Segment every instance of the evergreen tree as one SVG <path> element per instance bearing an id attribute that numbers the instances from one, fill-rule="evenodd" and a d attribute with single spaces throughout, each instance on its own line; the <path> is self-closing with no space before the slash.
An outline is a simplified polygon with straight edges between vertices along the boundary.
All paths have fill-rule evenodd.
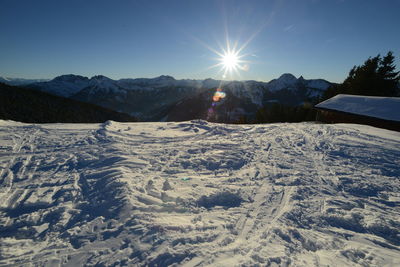
<path id="1" fill-rule="evenodd" d="M 380 60 L 380 55 L 372 58 L 367 59 L 362 66 L 354 66 L 350 71 L 348 76 L 343 83 L 343 91 L 349 94 L 362 95 L 376 95 L 375 93 L 378 88 L 377 87 L 378 83 L 378 79 L 377 72 Z"/>
<path id="2" fill-rule="evenodd" d="M 399 96 L 400 92 L 398 84 L 400 79 L 399 72 L 395 72 L 396 68 L 394 64 L 394 57 L 392 52 L 388 52 L 387 55 L 382 58 L 378 55 L 372 58 L 368 58 L 362 66 L 354 66 L 350 71 L 348 76 L 343 83 L 330 88 L 324 93 L 323 99 L 327 99 L 338 94 L 349 94 L 375 96 Z"/>
<path id="3" fill-rule="evenodd" d="M 381 86 L 383 95 L 392 95 L 394 96 L 399 95 L 399 87 L 398 87 L 400 79 L 400 75 L 399 74 L 400 72 L 396 72 L 396 67 L 394 64 L 394 59 L 395 59 L 392 52 L 391 51 L 381 60 L 380 65 L 378 69 L 378 73 L 379 77 L 382 82 Z"/>

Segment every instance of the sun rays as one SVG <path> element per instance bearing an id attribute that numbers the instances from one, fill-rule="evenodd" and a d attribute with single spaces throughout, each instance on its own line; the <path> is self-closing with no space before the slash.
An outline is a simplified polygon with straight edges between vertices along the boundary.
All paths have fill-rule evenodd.
<path id="1" fill-rule="evenodd" d="M 226 52 L 221 59 L 221 62 L 224 68 L 228 69 L 226 70 L 231 70 L 236 69 L 239 65 L 239 60 L 238 53 L 236 52 Z"/>
<path id="2" fill-rule="evenodd" d="M 242 47 L 236 50 L 237 42 L 232 49 L 228 40 L 225 48 L 221 48 L 221 52 L 214 49 L 209 49 L 219 57 L 215 59 L 219 62 L 209 67 L 209 69 L 214 68 L 220 67 L 219 73 L 223 72 L 222 73 L 222 79 L 237 77 L 241 78 L 239 70 L 248 71 L 250 61 L 245 60 L 244 57 L 247 55 L 239 53 L 245 48 Z"/>

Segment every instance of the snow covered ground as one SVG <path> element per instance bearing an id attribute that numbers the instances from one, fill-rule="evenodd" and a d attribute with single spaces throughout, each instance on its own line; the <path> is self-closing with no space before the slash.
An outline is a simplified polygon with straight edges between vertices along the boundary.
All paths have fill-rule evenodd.
<path id="1" fill-rule="evenodd" d="M 333 125 L 312 124 L 226 125 L 197 121 L 177 123 L 125 123 L 107 122 L 103 124 L 25 124 L 0 120 L 0 266 L 6 266 L 166 266 L 170 265 L 193 266 L 400 266 L 400 133 L 366 126 L 345 124 Z"/>

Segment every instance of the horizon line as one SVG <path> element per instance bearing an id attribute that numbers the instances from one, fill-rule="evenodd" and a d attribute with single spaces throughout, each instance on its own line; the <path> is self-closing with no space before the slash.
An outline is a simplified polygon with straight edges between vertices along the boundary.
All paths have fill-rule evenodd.
<path id="1" fill-rule="evenodd" d="M 0 75 L 0 78 L 5 79 L 11 79 L 34 80 L 45 80 L 45 82 L 53 80 L 58 77 L 70 75 L 79 76 L 86 78 L 91 79 L 97 76 L 102 76 L 115 81 L 127 79 L 154 79 L 165 76 L 167 77 L 171 77 L 175 80 L 192 80 L 196 81 L 213 80 L 218 81 L 235 82 L 233 81 L 243 82 L 250 81 L 263 82 L 267 83 L 272 81 L 278 79 L 284 75 L 287 74 L 293 75 L 297 80 L 301 77 L 306 80 L 323 80 L 327 81 L 331 83 L 339 83 L 337 82 L 332 82 L 326 79 L 322 78 L 311 78 L 307 79 L 302 75 L 301 74 L 298 78 L 297 76 L 291 73 L 287 72 L 283 73 L 276 78 L 274 78 L 268 81 L 264 80 L 248 79 L 249 80 L 230 79 L 232 80 L 222 79 L 215 79 L 210 77 L 202 79 L 186 78 L 182 78 L 180 79 L 168 74 L 163 74 L 153 77 L 126 77 L 114 79 L 102 74 L 98 74 L 91 76 L 92 77 L 79 74 L 67 73 L 69 74 L 61 74 L 56 76 L 52 78 L 31 78 L 13 77 Z"/>

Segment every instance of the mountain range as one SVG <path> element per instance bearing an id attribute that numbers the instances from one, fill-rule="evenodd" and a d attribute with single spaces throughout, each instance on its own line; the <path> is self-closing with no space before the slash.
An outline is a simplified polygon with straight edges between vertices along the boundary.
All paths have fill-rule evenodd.
<path id="1" fill-rule="evenodd" d="M 8 81 L 0 78 L 5 83 L 14 83 L 18 80 L 22 86 L 56 95 L 94 104 L 113 110 L 134 116 L 143 121 L 178 121 L 194 119 L 205 119 L 224 122 L 233 122 L 242 117 L 252 118 L 260 107 L 276 102 L 286 105 L 300 105 L 306 102 L 314 102 L 332 83 L 322 79 L 314 79 L 306 80 L 301 76 L 297 78 L 291 74 L 287 73 L 269 82 L 251 81 L 225 81 L 210 79 L 201 80 L 185 79 L 178 80 L 170 76 L 163 75 L 155 78 L 143 78 L 114 80 L 101 75 L 94 76 L 90 78 L 71 74 L 59 76 L 51 80 L 41 80 L 32 82 L 28 80 L 16 79 Z M 223 92 L 224 98 L 213 101 L 216 89 Z"/>

